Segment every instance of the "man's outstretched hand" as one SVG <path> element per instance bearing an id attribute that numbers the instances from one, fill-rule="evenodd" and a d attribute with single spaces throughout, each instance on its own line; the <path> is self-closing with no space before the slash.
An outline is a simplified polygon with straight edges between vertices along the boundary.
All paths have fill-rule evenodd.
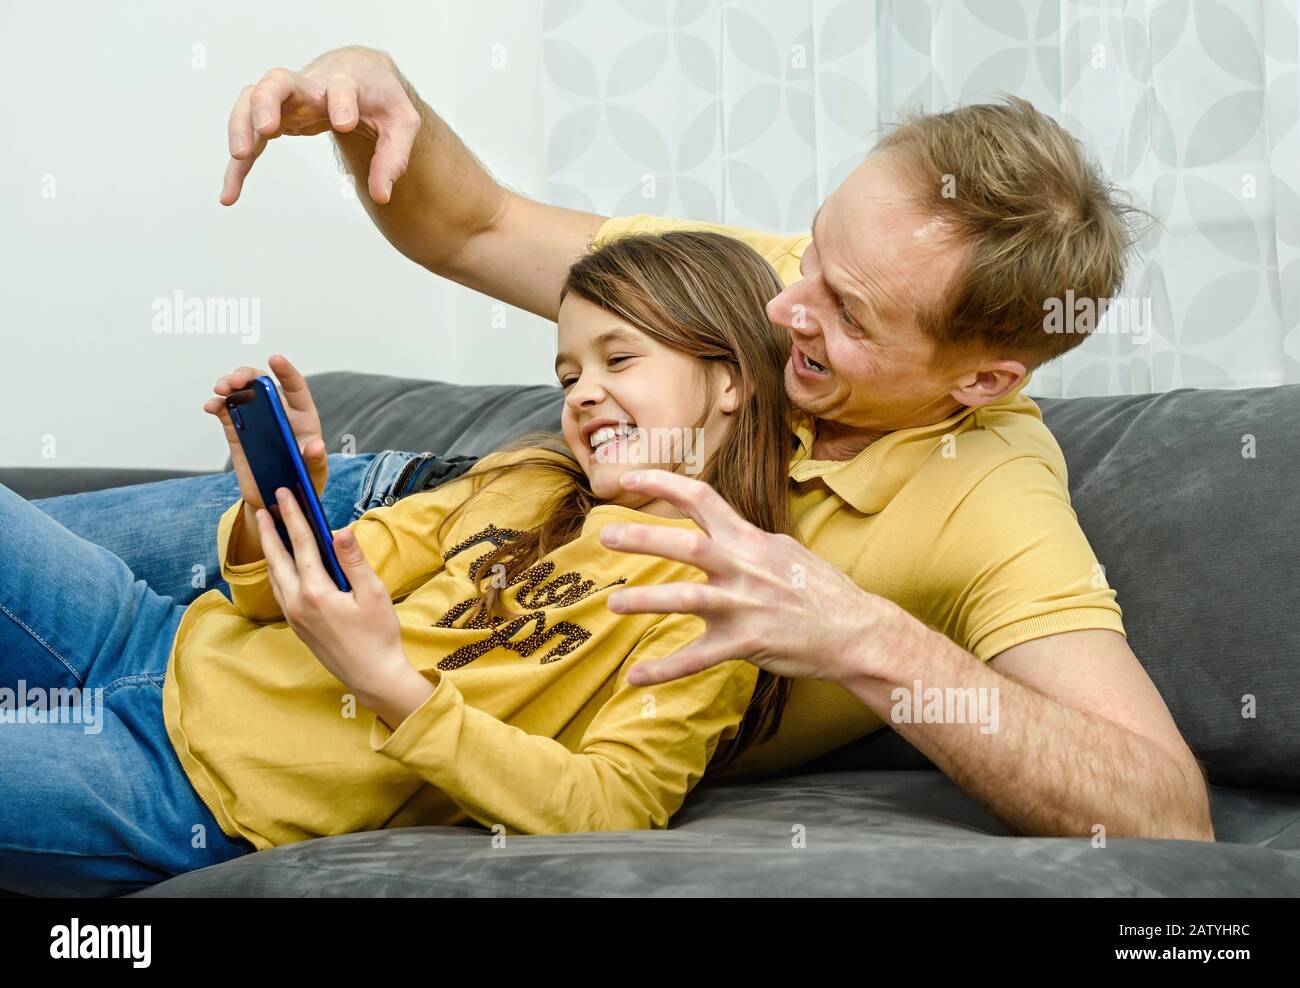
<path id="1" fill-rule="evenodd" d="M 602 544 L 617 551 L 655 555 L 692 565 L 707 575 L 707 583 L 687 582 L 619 588 L 611 592 L 607 606 L 616 613 L 682 613 L 704 618 L 706 633 L 668 657 L 636 665 L 627 676 L 634 685 L 651 685 L 690 675 L 731 659 L 744 659 L 779 676 L 844 683 L 886 666 L 899 632 L 922 626 L 894 603 L 862 591 L 847 576 L 789 536 L 767 533 L 745 520 L 707 483 L 665 470 L 646 469 L 625 474 L 621 481 L 627 489 L 669 502 L 695 521 L 702 531 L 650 524 L 608 523 L 599 533 Z"/>
<path id="2" fill-rule="evenodd" d="M 353 46 L 324 54 L 300 72 L 275 67 L 266 73 L 258 83 L 243 88 L 231 113 L 228 125 L 230 157 L 223 180 L 220 203 L 230 206 L 238 200 L 247 174 L 270 141 L 282 135 L 305 136 L 329 131 L 361 134 L 376 143 L 368 178 L 368 193 L 376 204 L 388 204 L 394 183 L 405 173 L 421 119 L 391 58 L 381 51 Z"/>

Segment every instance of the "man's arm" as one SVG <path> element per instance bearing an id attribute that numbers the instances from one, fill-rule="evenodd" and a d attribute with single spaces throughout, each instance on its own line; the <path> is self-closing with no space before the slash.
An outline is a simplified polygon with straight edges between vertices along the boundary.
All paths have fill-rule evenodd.
<path id="1" fill-rule="evenodd" d="M 499 185 L 450 128 L 421 98 L 385 52 L 353 46 L 324 54 L 299 73 L 277 67 L 240 93 L 228 124 L 231 155 L 220 200 L 228 206 L 238 200 L 247 174 L 270 140 L 282 135 L 310 135 L 332 130 L 347 167 L 356 180 L 358 197 L 380 231 L 402 254 L 431 271 L 506 302 L 554 320 L 567 268 L 585 252 L 606 217 L 531 201 Z"/>
<path id="2" fill-rule="evenodd" d="M 1001 652 L 986 665 L 944 636 L 904 614 L 895 619 L 896 638 L 887 663 L 860 661 L 863 674 L 849 677 L 841 684 L 891 725 L 971 796 L 1018 833 L 1092 837 L 1098 824 L 1111 837 L 1155 837 L 1214 841 L 1205 776 L 1179 733 L 1163 701 L 1121 634 L 1108 630 L 1071 631 L 1030 641 Z M 988 734 L 973 717 L 966 723 L 906 723 L 891 715 L 897 695 L 910 698 L 918 680 L 926 688 L 997 691 L 997 729 Z M 864 653 L 880 646 L 864 642 Z"/>
<path id="3" fill-rule="evenodd" d="M 666 471 L 646 470 L 624 476 L 624 486 L 646 496 L 664 498 L 696 521 L 704 532 L 620 523 L 602 528 L 601 543 L 619 551 L 657 555 L 696 566 L 707 574 L 708 582 L 616 589 L 607 604 L 616 613 L 689 613 L 706 619 L 706 633 L 668 658 L 639 665 L 628 674 L 630 682 L 652 684 L 687 675 L 740 656 L 779 676 L 820 678 L 846 688 L 929 757 L 962 788 L 1019 833 L 1091 836 L 1097 823 L 1110 835 L 1213 840 L 1205 781 L 1160 698 L 1120 634 L 1106 631 L 1064 632 L 1005 649 L 990 667 L 892 602 L 859 589 L 847 576 L 789 536 L 769 534 L 745 521 L 706 483 Z M 997 689 L 999 726 L 984 734 L 981 722 L 900 724 L 892 715 L 894 689 L 915 690 L 918 679 L 922 689 Z"/>

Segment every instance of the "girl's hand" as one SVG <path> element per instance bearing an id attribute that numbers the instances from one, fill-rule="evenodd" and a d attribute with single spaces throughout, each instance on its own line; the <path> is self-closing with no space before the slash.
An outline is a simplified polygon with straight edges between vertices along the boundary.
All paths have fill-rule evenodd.
<path id="1" fill-rule="evenodd" d="M 281 543 L 268 510 L 261 509 L 256 517 L 266 555 L 273 592 L 289 625 L 325 667 L 366 706 L 380 714 L 393 728 L 432 693 L 432 686 L 409 663 L 402 648 L 400 624 L 388 590 L 366 560 L 353 534 L 345 528 L 334 535 L 335 553 L 353 589 L 351 593 L 340 591 L 324 568 L 311 529 L 291 493 L 282 487 L 277 493 L 278 506 L 293 547 L 292 557 Z"/>
<path id="2" fill-rule="evenodd" d="M 324 491 L 328 477 L 328 462 L 319 415 L 304 377 L 283 355 L 273 355 L 268 361 L 283 394 L 286 415 L 318 496 Z M 215 396 L 204 403 L 204 410 L 218 418 L 222 423 L 243 500 L 252 512 L 264 506 L 225 403 L 225 399 L 266 372 L 252 367 L 242 367 L 218 379 L 213 388 Z"/>

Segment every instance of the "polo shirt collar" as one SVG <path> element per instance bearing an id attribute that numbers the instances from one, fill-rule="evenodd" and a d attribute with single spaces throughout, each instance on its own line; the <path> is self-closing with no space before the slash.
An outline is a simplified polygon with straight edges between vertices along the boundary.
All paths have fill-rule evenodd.
<path id="1" fill-rule="evenodd" d="M 996 411 L 1028 411 L 1037 407 L 1023 392 L 1032 375 L 1028 375 L 1012 392 L 995 402 L 979 407 L 966 406 L 942 421 L 929 425 L 897 430 L 877 439 L 850 460 L 819 460 L 811 458 L 816 429 L 815 419 L 806 413 L 797 413 L 794 423 L 797 446 L 789 465 L 789 477 L 797 483 L 819 478 L 840 498 L 863 514 L 875 514 L 882 510 L 933 453 L 942 436 L 969 428 L 966 419 Z"/>

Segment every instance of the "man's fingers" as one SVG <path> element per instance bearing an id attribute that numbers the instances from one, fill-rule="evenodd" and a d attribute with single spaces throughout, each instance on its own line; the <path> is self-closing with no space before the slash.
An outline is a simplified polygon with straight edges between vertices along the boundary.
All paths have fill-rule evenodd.
<path id="1" fill-rule="evenodd" d="M 229 151 L 232 158 L 248 158 L 254 146 L 254 134 L 251 121 L 251 108 L 250 97 L 254 87 L 246 86 L 240 93 L 228 119 L 228 141 Z"/>
<path id="2" fill-rule="evenodd" d="M 663 469 L 644 469 L 626 473 L 621 481 L 626 489 L 667 501 L 691 518 L 713 538 L 733 538 L 754 527 L 745 520 L 706 482 Z"/>
<path id="3" fill-rule="evenodd" d="M 284 68 L 275 68 L 270 70 L 252 90 L 249 97 L 253 131 L 265 137 L 272 137 L 278 134 L 281 126 L 281 113 L 284 102 L 297 91 L 296 74 Z"/>
<path id="4" fill-rule="evenodd" d="M 266 146 L 266 139 L 255 132 L 252 122 L 252 107 L 251 98 L 256 86 L 245 86 L 237 99 L 228 121 L 228 145 L 231 156 L 225 169 L 219 201 L 228 206 L 237 201 L 242 191 L 245 178 Z"/>
<path id="5" fill-rule="evenodd" d="M 326 89 L 326 102 L 331 127 L 338 132 L 349 132 L 355 128 L 359 120 L 358 103 L 358 85 L 352 77 L 343 73 L 337 73 L 329 78 Z"/>
<path id="6" fill-rule="evenodd" d="M 675 680 L 710 668 L 736 657 L 731 655 L 724 644 L 710 640 L 707 633 L 666 658 L 634 664 L 628 673 L 628 683 L 637 686 L 647 686 Z"/>
<path id="7" fill-rule="evenodd" d="M 600 539 L 605 546 L 619 551 L 659 556 L 694 566 L 715 577 L 729 574 L 735 566 L 731 559 L 709 536 L 697 530 L 649 524 L 613 523 L 601 528 Z"/>
<path id="8" fill-rule="evenodd" d="M 260 137 L 256 138 L 254 151 L 248 156 L 244 158 L 230 158 L 223 177 L 222 188 L 219 200 L 223 205 L 229 206 L 236 202 L 242 192 L 245 178 L 252 168 L 255 161 L 261 154 L 266 145 L 265 139 Z"/>
<path id="9" fill-rule="evenodd" d="M 369 172 L 368 191 L 373 201 L 379 204 L 390 202 L 393 185 L 404 174 L 421 121 L 418 112 L 407 102 L 404 108 L 378 123 L 378 137 Z"/>
<path id="10" fill-rule="evenodd" d="M 317 106 L 324 113 L 323 92 L 315 88 L 313 83 L 304 83 L 302 76 L 283 68 L 271 69 L 255 86 L 245 87 L 237 99 L 228 121 L 228 145 L 231 157 L 224 172 L 220 202 L 230 206 L 239 199 L 247 175 L 269 140 L 279 136 L 286 124 L 284 116 L 289 101 L 290 123 L 299 128 L 289 132 L 316 132 L 313 124 Z"/>
<path id="11" fill-rule="evenodd" d="M 621 587 L 612 591 L 608 599 L 608 606 L 611 611 L 621 614 L 644 613 L 680 613 L 704 616 L 717 612 L 724 606 L 724 591 L 706 584 L 684 581 L 676 583 L 652 586 Z"/>

